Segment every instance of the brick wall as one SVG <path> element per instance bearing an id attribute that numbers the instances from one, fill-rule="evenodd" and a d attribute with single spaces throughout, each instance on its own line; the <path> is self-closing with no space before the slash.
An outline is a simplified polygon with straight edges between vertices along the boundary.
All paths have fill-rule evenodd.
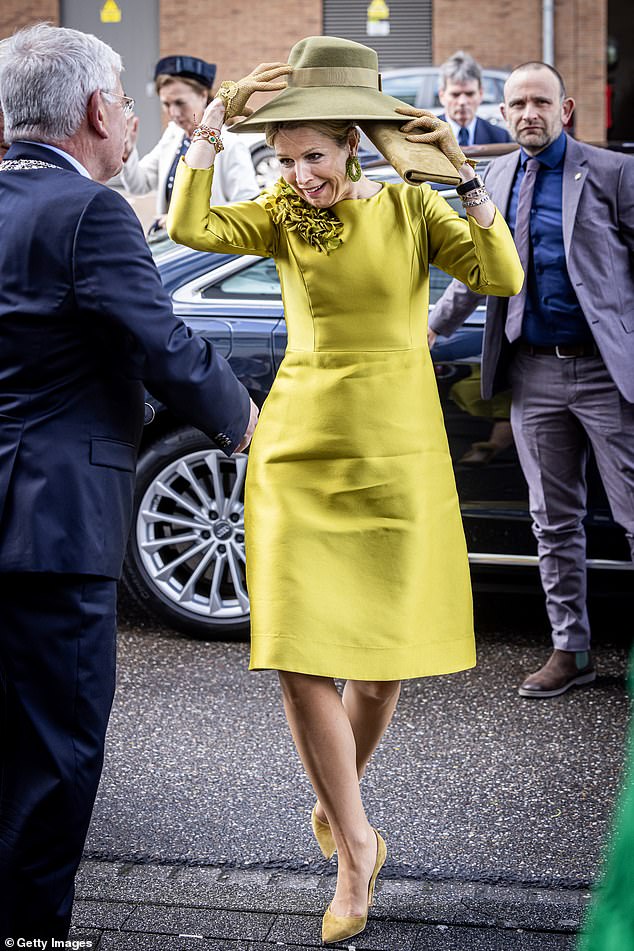
<path id="1" fill-rule="evenodd" d="M 507 0 L 489 0 L 475 9 L 471 0 L 434 0 L 433 45 L 434 62 L 440 63 L 460 46 L 469 52 L 484 66 L 495 68 L 511 68 L 525 60 L 542 60 L 541 0 L 524 0 L 523 4 L 509 5 Z M 605 136 L 605 113 L 607 0 L 555 0 L 555 64 L 564 77 L 569 93 L 576 101 L 576 136 L 586 141 L 602 141 Z M 457 30 L 457 24 L 469 23 L 469 31 Z"/>
<path id="2" fill-rule="evenodd" d="M 12 34 L 17 30 L 25 26 L 44 21 L 59 25 L 59 0 L 1 0 L 0 7 L 0 39 Z"/>
<path id="3" fill-rule="evenodd" d="M 300 39 L 309 35 L 320 35 L 322 30 L 322 0 L 304 0 L 300 3 L 290 3 L 286 0 L 189 0 L 185 5 L 179 0 L 161 0 L 161 55 L 176 53 L 188 53 L 218 64 L 217 79 L 240 78 L 261 62 L 286 61 L 289 50 Z M 255 95 L 250 103 L 254 107 L 263 103 L 265 98 Z"/>
<path id="4" fill-rule="evenodd" d="M 322 0 L 303 0 L 295 5 L 285 0 L 190 0 L 184 5 L 178 0 L 160 0 L 161 55 L 187 52 L 218 63 L 218 78 L 242 76 L 259 62 L 283 60 L 294 43 L 303 36 L 322 33 Z M 527 0 L 510 8 L 508 0 L 488 0 L 474 8 L 472 0 L 434 0 L 433 39 L 434 62 L 441 62 L 459 47 L 467 49 L 486 67 L 509 67 L 530 59 L 541 59 L 541 0 Z M 555 0 L 555 63 L 564 76 L 570 93 L 576 99 L 576 134 L 588 142 L 604 140 L 605 114 L 607 0 Z M 0 37 L 8 35 L 21 26 L 42 20 L 59 23 L 59 0 L 0 0 Z M 467 23 L 469 30 L 459 29 L 459 25 Z"/>

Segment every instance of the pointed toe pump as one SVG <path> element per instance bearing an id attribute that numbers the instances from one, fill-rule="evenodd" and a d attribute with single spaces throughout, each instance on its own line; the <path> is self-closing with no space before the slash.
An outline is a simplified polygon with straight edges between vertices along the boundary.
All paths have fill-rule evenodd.
<path id="1" fill-rule="evenodd" d="M 316 805 L 311 812 L 311 822 L 313 833 L 323 855 L 328 861 L 331 858 L 336 850 L 336 845 L 329 823 L 319 819 L 316 813 Z"/>
<path id="2" fill-rule="evenodd" d="M 378 875 L 386 859 L 387 851 L 386 845 L 383 839 L 375 828 L 374 831 L 377 841 L 377 855 L 373 871 L 369 881 L 367 907 L 365 914 L 360 916 L 337 916 L 332 913 L 329 906 L 324 915 L 322 923 L 322 944 L 331 944 L 345 940 L 358 934 L 366 928 L 369 909 L 373 902 L 375 886 Z"/>

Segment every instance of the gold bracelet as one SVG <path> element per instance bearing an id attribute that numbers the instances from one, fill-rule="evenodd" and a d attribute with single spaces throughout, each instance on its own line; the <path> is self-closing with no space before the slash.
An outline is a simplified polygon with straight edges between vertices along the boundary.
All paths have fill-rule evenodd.
<path id="1" fill-rule="evenodd" d="M 191 138 L 192 142 L 200 140 L 204 140 L 213 146 L 216 154 L 220 152 L 225 148 L 222 142 L 220 130 L 200 124 L 193 132 Z"/>

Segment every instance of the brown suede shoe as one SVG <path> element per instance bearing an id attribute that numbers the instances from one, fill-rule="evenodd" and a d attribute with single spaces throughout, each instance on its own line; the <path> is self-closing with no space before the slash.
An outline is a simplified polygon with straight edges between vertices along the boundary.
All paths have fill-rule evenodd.
<path id="1" fill-rule="evenodd" d="M 539 670 L 528 677 L 519 688 L 519 695 L 523 697 L 548 698 L 561 695 L 574 685 L 583 685 L 588 684 L 595 680 L 596 675 L 591 656 L 589 652 L 571 652 L 555 649 L 545 665 Z"/>

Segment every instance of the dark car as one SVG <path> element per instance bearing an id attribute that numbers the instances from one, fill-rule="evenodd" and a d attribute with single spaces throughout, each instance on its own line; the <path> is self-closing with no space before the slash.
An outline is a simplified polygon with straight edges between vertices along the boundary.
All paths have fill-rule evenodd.
<path id="1" fill-rule="evenodd" d="M 133 528 L 124 570 L 124 583 L 135 598 L 175 629 L 203 638 L 221 638 L 246 632 L 249 622 L 249 604 L 245 578 L 243 498 L 247 458 L 243 453 L 229 459 L 204 436 L 148 397 L 157 417 L 145 430 L 139 462 Z M 450 339 L 439 338 L 432 352 L 458 488 L 470 558 L 479 585 L 500 582 L 512 587 L 527 567 L 536 584 L 536 548 L 529 517 L 526 486 L 517 459 L 508 422 L 510 398 L 505 393 L 485 403 L 478 392 L 485 309 L 481 306 Z M 154 246 L 155 258 L 177 315 L 216 344 L 259 405 L 265 400 L 285 351 L 286 331 L 279 282 L 274 262 L 267 258 L 210 254 L 179 248 L 165 237 Z M 588 565 L 595 569 L 612 569 L 610 580 L 630 581 L 628 551 L 623 532 L 613 522 L 596 470 L 591 466 L 588 518 Z M 434 267 L 430 276 L 430 307 L 435 304 L 450 278 Z M 454 190 L 444 189 L 445 199 L 462 214 L 462 208 Z M 373 173 L 380 179 L 395 177 L 392 170 L 384 168 Z"/>
<path id="2" fill-rule="evenodd" d="M 439 113 L 444 111 L 438 95 L 440 80 L 440 68 L 432 66 L 420 67 L 408 67 L 384 71 L 381 76 L 382 91 L 415 107 Z M 504 100 L 504 84 L 509 74 L 508 71 L 484 69 L 482 75 L 483 100 L 478 110 L 479 116 L 495 125 L 506 127 L 498 106 Z"/>

